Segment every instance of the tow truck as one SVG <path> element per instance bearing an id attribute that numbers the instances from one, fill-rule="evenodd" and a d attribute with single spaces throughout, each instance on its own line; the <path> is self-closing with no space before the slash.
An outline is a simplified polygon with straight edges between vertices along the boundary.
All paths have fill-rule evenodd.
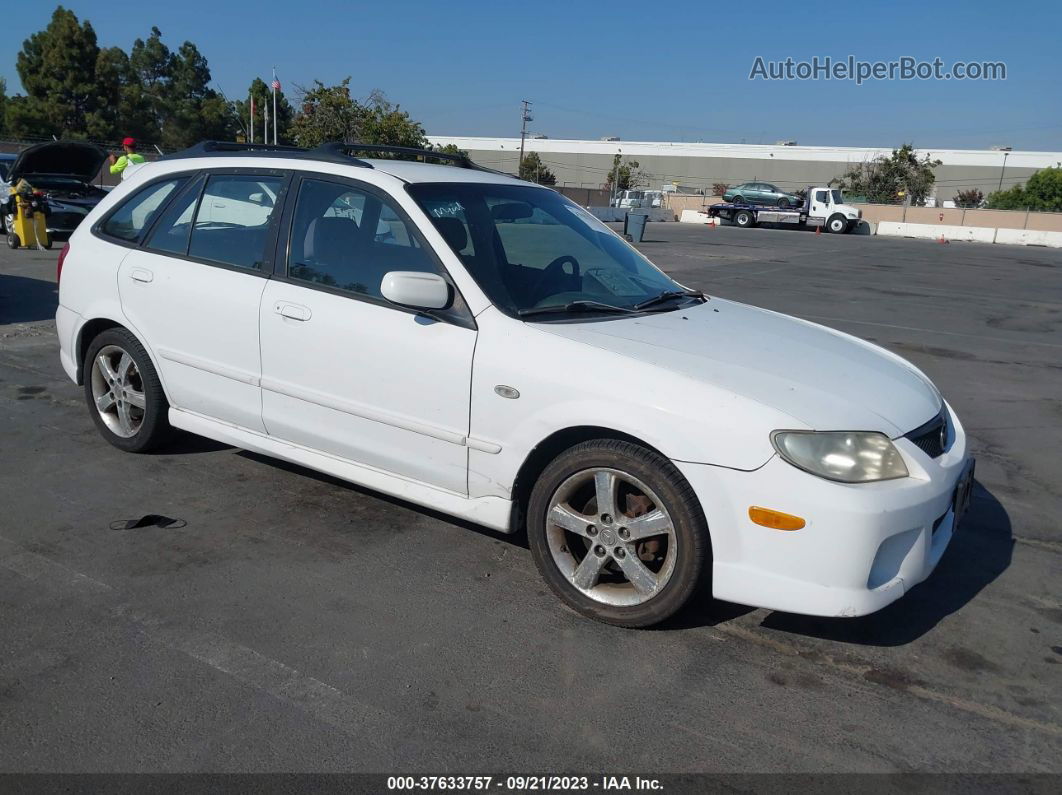
<path id="1" fill-rule="evenodd" d="M 824 186 L 807 188 L 804 205 L 794 208 L 782 208 L 730 203 L 709 205 L 706 209 L 709 216 L 731 221 L 734 225 L 744 228 L 753 227 L 763 223 L 769 223 L 821 227 L 832 233 L 847 233 L 857 226 L 862 217 L 862 212 L 853 206 L 845 204 L 841 190 Z"/>

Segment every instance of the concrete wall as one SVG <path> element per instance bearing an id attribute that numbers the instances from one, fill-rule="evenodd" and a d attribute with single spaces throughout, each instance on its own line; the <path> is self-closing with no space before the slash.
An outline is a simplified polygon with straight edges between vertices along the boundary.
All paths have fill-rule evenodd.
<path id="1" fill-rule="evenodd" d="M 913 207 L 904 208 L 900 206 L 857 204 L 855 206 L 862 210 L 864 219 L 872 223 L 905 223 L 1009 229 L 1024 229 L 1053 232 L 1062 232 L 1062 213 L 1050 213 L 976 209 L 945 209 Z"/>

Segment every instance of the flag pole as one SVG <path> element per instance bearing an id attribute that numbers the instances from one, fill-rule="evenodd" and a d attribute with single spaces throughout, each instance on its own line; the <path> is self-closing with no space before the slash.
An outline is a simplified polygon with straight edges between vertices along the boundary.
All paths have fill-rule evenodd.
<path id="1" fill-rule="evenodd" d="M 278 124 L 276 102 L 276 97 L 279 83 L 276 77 L 275 66 L 273 68 L 273 80 L 271 86 L 272 90 L 273 110 L 273 122 L 274 126 L 273 133 L 273 144 L 277 146 L 277 138 Z"/>

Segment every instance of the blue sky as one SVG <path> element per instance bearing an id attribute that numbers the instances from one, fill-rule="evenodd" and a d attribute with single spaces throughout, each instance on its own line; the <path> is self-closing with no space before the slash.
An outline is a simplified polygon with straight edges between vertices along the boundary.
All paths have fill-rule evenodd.
<path id="1" fill-rule="evenodd" d="M 768 143 L 785 138 L 804 144 L 892 146 L 907 140 L 924 147 L 975 148 L 1007 144 L 1019 149 L 1062 151 L 1062 45 L 1062 2 L 960 2 L 832 3 L 592 2 L 354 2 L 306 0 L 290 4 L 228 0 L 191 0 L 143 5 L 69 0 L 64 4 L 92 22 L 102 46 L 128 47 L 157 24 L 172 50 L 190 38 L 208 58 L 216 84 L 231 98 L 242 93 L 255 75 L 267 78 L 274 63 L 287 92 L 318 79 L 328 83 L 351 75 L 354 92 L 363 96 L 378 87 L 437 135 L 519 135 L 519 100 L 535 101 L 533 130 L 555 138 L 618 135 L 627 140 L 669 140 Z M 817 55 L 873 61 L 912 56 L 923 60 L 1005 61 L 1007 81 L 878 81 L 863 85 L 834 81 L 753 82 L 747 78 L 755 58 L 808 60 Z M 55 5 L 45 0 L 7 3 L 0 32 L 0 74 L 7 79 L 9 95 L 20 89 L 14 59 L 25 37 L 45 26 Z"/>

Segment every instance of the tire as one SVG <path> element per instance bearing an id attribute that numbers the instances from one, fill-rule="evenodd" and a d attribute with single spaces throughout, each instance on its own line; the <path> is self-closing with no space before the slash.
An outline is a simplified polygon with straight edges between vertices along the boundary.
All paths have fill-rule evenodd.
<path id="1" fill-rule="evenodd" d="M 13 249 L 17 249 L 20 247 L 21 243 L 17 235 L 12 231 L 7 232 L 7 244 L 9 248 Z"/>
<path id="2" fill-rule="evenodd" d="M 847 229 L 848 221 L 842 214 L 834 214 L 827 219 L 826 226 L 828 232 L 836 234 L 844 233 Z"/>
<path id="3" fill-rule="evenodd" d="M 738 195 L 733 198 L 732 203 L 740 205 L 746 203 L 744 197 Z"/>
<path id="4" fill-rule="evenodd" d="M 787 209 L 791 206 L 789 200 L 785 197 L 781 197 L 776 201 L 776 206 L 781 209 Z"/>
<path id="5" fill-rule="evenodd" d="M 608 624 L 633 628 L 647 627 L 668 619 L 688 601 L 701 581 L 710 549 L 709 530 L 693 490 L 671 462 L 654 452 L 630 442 L 603 439 L 584 442 L 562 453 L 546 467 L 533 487 L 528 506 L 528 538 L 533 558 L 544 580 L 562 601 L 582 615 Z M 599 504 L 607 499 L 613 506 L 601 514 Z"/>
<path id="6" fill-rule="evenodd" d="M 168 421 L 168 404 L 155 368 L 143 346 L 129 331 L 118 327 L 102 331 L 88 346 L 84 362 L 84 392 L 89 411 L 101 434 L 107 441 L 123 451 L 141 453 L 155 449 L 168 439 L 172 431 Z M 102 364 L 104 358 L 111 369 L 107 373 Z"/>
<path id="7" fill-rule="evenodd" d="M 734 222 L 738 227 L 747 228 L 754 226 L 755 222 L 753 214 L 747 210 L 739 210 L 734 216 Z"/>

